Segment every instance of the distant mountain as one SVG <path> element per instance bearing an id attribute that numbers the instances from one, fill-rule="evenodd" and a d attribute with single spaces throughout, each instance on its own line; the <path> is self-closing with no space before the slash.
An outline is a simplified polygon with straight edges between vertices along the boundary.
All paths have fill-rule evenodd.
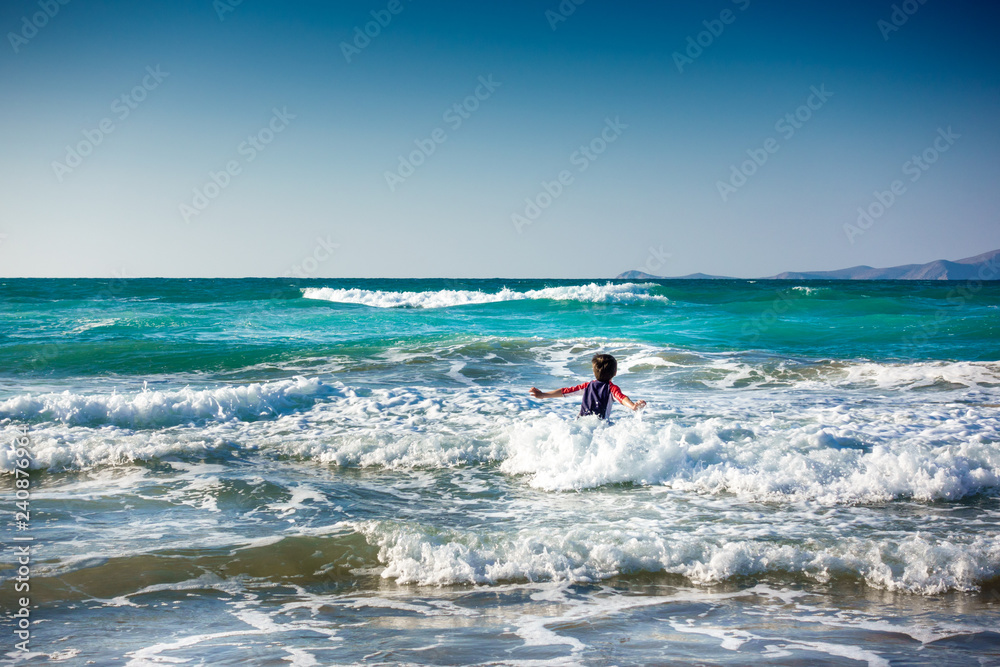
<path id="1" fill-rule="evenodd" d="M 972 257 L 953 261 L 937 260 L 924 264 L 911 264 L 885 268 L 875 268 L 868 266 L 859 266 L 833 271 L 786 272 L 762 279 L 795 280 L 1000 280 L 1000 250 L 995 250 Z M 638 271 L 627 271 L 616 278 L 633 279 L 665 279 Z M 722 279 L 723 277 L 696 273 L 673 279 Z"/>
<path id="2" fill-rule="evenodd" d="M 924 264 L 911 264 L 885 268 L 875 268 L 867 266 L 860 266 L 833 271 L 803 272 L 786 272 L 770 277 L 772 279 L 833 279 L 856 280 L 966 280 L 981 279 L 996 280 L 1000 279 L 1000 249 L 956 261 L 937 260 Z"/>

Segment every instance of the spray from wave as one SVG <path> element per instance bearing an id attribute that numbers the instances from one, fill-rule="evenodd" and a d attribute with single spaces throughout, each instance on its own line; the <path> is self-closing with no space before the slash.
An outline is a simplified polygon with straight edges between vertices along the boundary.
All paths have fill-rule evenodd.
<path id="1" fill-rule="evenodd" d="M 772 574 L 797 575 L 822 583 L 843 575 L 884 590 L 934 595 L 950 590 L 974 591 L 1000 571 L 1000 551 L 990 539 L 977 535 L 961 541 L 939 542 L 920 534 L 909 535 L 894 543 L 865 538 L 817 539 L 797 544 L 783 544 L 767 539 L 712 536 L 689 531 L 664 529 L 662 525 L 648 523 L 595 525 L 591 523 L 572 526 L 560 531 L 525 529 L 516 534 L 494 534 L 456 529 L 441 531 L 417 524 L 388 521 L 347 522 L 379 550 L 378 559 L 384 566 L 380 576 L 402 583 L 423 585 L 490 584 L 511 581 L 545 581 L 594 582 L 625 573 L 660 572 L 682 575 L 694 584 L 713 585 L 734 578 Z"/>
<path id="2" fill-rule="evenodd" d="M 336 392 L 337 388 L 314 378 L 297 378 L 289 380 L 197 390 L 189 388 L 170 391 L 149 390 L 145 385 L 140 392 L 100 394 L 79 394 L 70 392 L 20 395 L 0 402 L 0 419 L 18 419 L 35 422 L 58 422 L 69 425 L 86 426 L 111 425 L 132 428 L 159 428 L 203 420 L 251 420 L 264 419 L 312 405 L 318 398 Z"/>
<path id="3" fill-rule="evenodd" d="M 553 287 L 519 292 L 506 288 L 494 293 L 472 290 L 445 290 L 421 292 L 393 291 L 376 291 L 360 289 L 302 288 L 303 298 L 381 308 L 422 308 L 427 309 L 528 300 L 576 301 L 587 303 L 603 303 L 668 302 L 667 297 L 650 294 L 654 284 L 604 284 L 591 283 L 586 285 Z"/>

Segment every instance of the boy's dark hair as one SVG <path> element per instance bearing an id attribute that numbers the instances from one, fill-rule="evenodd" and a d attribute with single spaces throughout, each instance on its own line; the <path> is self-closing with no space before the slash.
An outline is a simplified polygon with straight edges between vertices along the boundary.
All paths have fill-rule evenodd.
<path id="1" fill-rule="evenodd" d="M 608 382 L 616 375 L 617 369 L 617 361 L 612 355 L 606 354 L 597 354 L 592 359 L 592 366 L 596 379 L 603 382 Z"/>

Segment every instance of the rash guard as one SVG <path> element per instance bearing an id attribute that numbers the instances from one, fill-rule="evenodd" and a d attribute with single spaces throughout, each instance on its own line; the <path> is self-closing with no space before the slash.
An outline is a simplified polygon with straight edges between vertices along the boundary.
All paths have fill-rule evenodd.
<path id="1" fill-rule="evenodd" d="M 572 387 L 562 388 L 560 392 L 564 395 L 580 391 L 584 391 L 581 404 L 580 416 L 595 415 L 605 420 L 610 414 L 612 403 L 610 399 L 613 398 L 621 403 L 627 398 L 621 391 L 618 386 L 609 381 L 605 382 L 595 380 Z"/>

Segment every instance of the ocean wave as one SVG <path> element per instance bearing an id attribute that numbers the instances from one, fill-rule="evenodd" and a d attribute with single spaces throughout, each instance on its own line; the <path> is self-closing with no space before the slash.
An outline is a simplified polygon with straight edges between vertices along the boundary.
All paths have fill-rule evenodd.
<path id="1" fill-rule="evenodd" d="M 722 536 L 663 530 L 656 527 L 619 528 L 610 526 L 574 525 L 558 531 L 526 529 L 512 535 L 493 532 L 431 529 L 412 524 L 372 520 L 354 525 L 379 551 L 378 558 L 384 567 L 380 576 L 400 583 L 433 586 L 460 584 L 494 584 L 512 581 L 564 581 L 586 583 L 642 572 L 678 574 L 699 585 L 719 584 L 735 578 L 798 575 L 821 583 L 845 576 L 884 590 L 933 595 L 952 590 L 970 592 L 1000 574 L 1000 545 L 992 537 L 980 536 L 960 542 L 941 540 L 917 533 L 893 541 L 852 537 L 808 544 L 795 544 L 755 539 L 727 539 Z"/>
<path id="2" fill-rule="evenodd" d="M 800 286 L 795 286 L 790 289 L 793 291 L 802 293 L 808 296 L 815 294 L 831 291 L 829 288 L 822 287 Z"/>
<path id="3" fill-rule="evenodd" d="M 992 391 L 1000 386 L 1000 364 L 993 362 L 966 362 L 932 361 L 906 363 L 830 360 L 802 361 L 780 358 L 748 360 L 744 355 L 708 356 L 683 365 L 682 376 L 714 389 L 772 389 L 787 387 L 803 390 L 831 390 L 842 391 L 879 389 L 916 390 L 939 389 L 944 391 L 974 389 Z"/>
<path id="4" fill-rule="evenodd" d="M 967 424 L 968 408 L 955 407 L 932 416 L 933 424 L 920 422 L 916 411 L 897 411 L 895 424 L 887 424 L 878 410 L 815 409 L 812 418 L 797 422 L 775 419 L 772 414 L 754 422 L 713 417 L 686 425 L 628 418 L 610 426 L 591 419 L 569 421 L 553 416 L 506 425 L 507 456 L 500 467 L 505 473 L 524 476 L 530 486 L 548 490 L 576 490 L 616 484 L 660 485 L 683 491 L 706 494 L 734 494 L 747 501 L 815 501 L 830 505 L 885 502 L 906 497 L 923 501 L 959 499 L 1000 489 L 1000 421 L 995 416 Z"/>
<path id="5" fill-rule="evenodd" d="M 494 293 L 470 290 L 446 290 L 419 292 L 376 291 L 360 289 L 302 288 L 303 298 L 382 308 L 423 308 L 427 309 L 526 300 L 541 300 L 574 301 L 589 303 L 600 303 L 669 302 L 668 298 L 648 293 L 656 284 L 604 284 L 591 283 L 586 285 L 553 287 L 519 292 L 506 288 Z"/>
<path id="6" fill-rule="evenodd" d="M 201 390 L 145 391 L 129 394 L 25 394 L 0 402 L 0 425 L 12 421 L 29 422 L 33 469 L 68 470 L 152 460 L 169 456 L 225 458 L 239 452 L 261 452 L 266 456 L 296 458 L 322 464 L 363 468 L 439 468 L 486 461 L 503 456 L 496 443 L 490 441 L 490 424 L 528 407 L 527 395 L 497 401 L 495 391 L 470 387 L 459 392 L 426 388 L 360 390 L 311 378 Z M 12 471 L 14 464 L 10 448 L 0 448 L 0 470 Z"/>
<path id="7" fill-rule="evenodd" d="M 574 401 L 536 402 L 521 391 L 473 386 L 449 388 L 418 387 L 363 390 L 301 378 L 293 380 L 216 389 L 95 395 L 61 394 L 24 395 L 0 402 L 0 417 L 30 422 L 35 468 L 74 469 L 175 456 L 224 458 L 239 450 L 267 458 L 290 458 L 346 468 L 398 469 L 443 469 L 456 466 L 498 466 L 497 472 L 541 491 L 566 491 L 627 484 L 716 496 L 734 495 L 745 501 L 812 501 L 827 505 L 871 504 L 903 499 L 923 501 L 957 500 L 1000 490 L 1000 413 L 995 406 L 955 402 L 927 403 L 918 391 L 914 400 L 801 400 L 798 390 L 765 396 L 744 392 L 672 394 L 661 391 L 635 391 L 651 404 L 641 416 L 616 408 L 612 425 L 593 418 L 574 419 Z M 13 469 L 8 450 L 0 450 L 0 470 Z"/>
<path id="8" fill-rule="evenodd" d="M 647 500 L 634 518 L 620 500 L 586 506 L 520 502 L 508 509 L 516 512 L 517 520 L 480 522 L 467 526 L 426 522 L 427 510 L 422 518 L 363 519 L 330 517 L 312 526 L 302 525 L 252 537 L 221 530 L 218 534 L 174 536 L 173 541 L 184 542 L 184 556 L 178 557 L 169 540 L 154 534 L 144 543 L 130 542 L 109 559 L 106 542 L 92 552 L 65 556 L 39 565 L 39 577 L 62 577 L 72 572 L 77 585 L 69 596 L 100 589 L 105 599 L 128 595 L 150 580 L 151 569 L 170 583 L 179 580 L 168 574 L 197 571 L 228 576 L 266 572 L 273 582 L 286 580 L 298 586 L 328 585 L 332 579 L 373 575 L 415 586 L 494 585 L 523 582 L 591 583 L 649 573 L 677 575 L 700 587 L 754 579 L 766 581 L 800 580 L 824 585 L 848 579 L 885 591 L 932 596 L 950 591 L 975 592 L 994 584 L 1000 573 L 1000 544 L 992 532 L 901 530 L 889 520 L 876 530 L 840 530 L 820 516 L 816 524 L 801 515 L 790 525 L 755 512 L 741 514 L 739 521 L 730 512 L 715 510 L 716 519 L 682 520 L 692 508 L 676 507 L 674 516 L 651 519 Z"/>
<path id="9" fill-rule="evenodd" d="M 946 385 L 956 387 L 977 388 L 981 387 L 992 388 L 1000 387 L 1000 363 L 992 362 L 963 362 L 930 361 L 911 363 L 886 363 L 864 362 L 845 364 L 842 383 L 847 384 L 875 385 L 881 388 L 893 387 L 917 389 L 938 385 Z"/>
<path id="10" fill-rule="evenodd" d="M 100 394 L 82 394 L 70 392 L 19 395 L 0 402 L 0 419 L 15 419 L 33 422 L 58 422 L 69 425 L 82 426 L 111 425 L 132 428 L 159 428 L 206 420 L 253 420 L 264 419 L 312 405 L 318 398 L 337 392 L 337 388 L 316 379 L 297 378 L 289 380 L 197 390 L 188 388 L 166 391 L 150 390 L 145 386 L 139 392 Z"/>
<path id="11" fill-rule="evenodd" d="M 114 327 L 122 321 L 118 318 L 102 318 L 100 319 L 88 320 L 82 322 L 68 333 L 72 334 L 76 334 L 95 329 Z"/>

